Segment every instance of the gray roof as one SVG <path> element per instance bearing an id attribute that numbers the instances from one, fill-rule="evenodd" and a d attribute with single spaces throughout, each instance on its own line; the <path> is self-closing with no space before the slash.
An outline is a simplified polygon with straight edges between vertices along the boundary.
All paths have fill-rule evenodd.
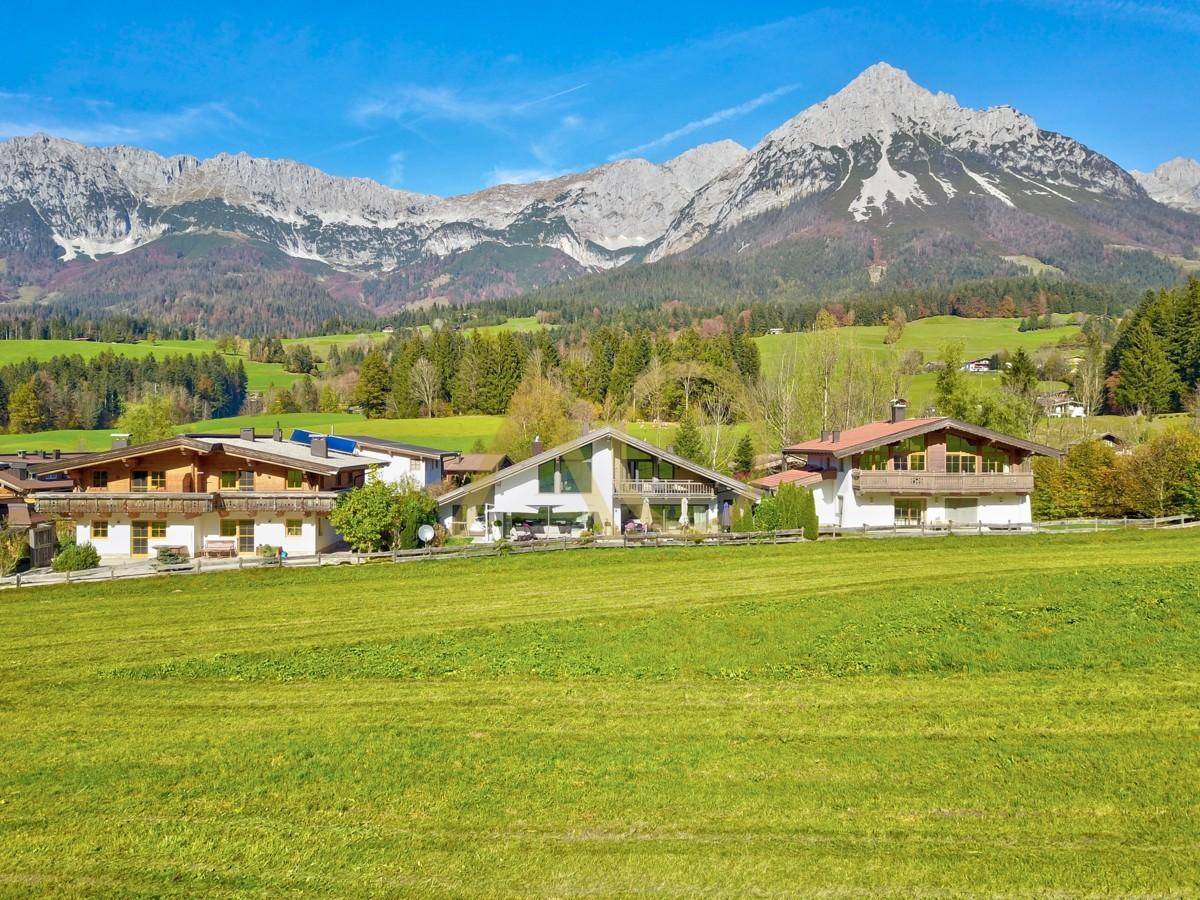
<path id="1" fill-rule="evenodd" d="M 387 452 L 394 451 L 408 455 L 426 458 L 438 458 L 456 455 L 457 451 L 440 449 L 406 443 L 367 435 L 340 434 L 336 436 L 355 441 L 364 448 Z"/>

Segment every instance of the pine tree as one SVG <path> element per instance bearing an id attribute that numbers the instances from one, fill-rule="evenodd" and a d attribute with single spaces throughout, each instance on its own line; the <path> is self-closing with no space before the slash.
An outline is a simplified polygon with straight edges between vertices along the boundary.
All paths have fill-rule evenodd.
<path id="1" fill-rule="evenodd" d="M 941 367 L 936 375 L 934 401 L 939 414 L 945 416 L 965 420 L 970 416 L 972 409 L 972 402 L 968 385 L 961 370 L 963 354 L 962 344 L 952 344 L 944 347 L 940 357 Z"/>
<path id="2" fill-rule="evenodd" d="M 387 413 L 391 382 L 390 370 L 382 351 L 378 348 L 373 348 L 365 357 L 359 369 L 359 380 L 352 398 L 352 403 L 360 407 L 367 418 L 383 418 Z"/>
<path id="3" fill-rule="evenodd" d="M 45 417 L 41 401 L 38 394 L 35 380 L 32 376 L 13 391 L 8 403 L 9 430 L 13 433 L 26 433 L 42 430 L 45 425 Z"/>
<path id="4" fill-rule="evenodd" d="M 678 426 L 674 439 L 673 449 L 675 454 L 691 461 L 701 463 L 704 457 L 702 439 L 698 426 L 693 416 L 689 413 L 683 417 Z"/>
<path id="5" fill-rule="evenodd" d="M 1151 417 L 1171 407 L 1173 395 L 1180 389 L 1179 379 L 1168 357 L 1162 342 L 1151 329 L 1148 319 L 1142 318 L 1135 327 L 1126 348 L 1120 355 L 1119 379 L 1114 398 L 1122 406 Z"/>
<path id="6" fill-rule="evenodd" d="M 748 432 L 742 436 L 735 449 L 732 460 L 733 471 L 740 475 L 745 475 L 753 471 L 755 458 L 753 442 Z"/>

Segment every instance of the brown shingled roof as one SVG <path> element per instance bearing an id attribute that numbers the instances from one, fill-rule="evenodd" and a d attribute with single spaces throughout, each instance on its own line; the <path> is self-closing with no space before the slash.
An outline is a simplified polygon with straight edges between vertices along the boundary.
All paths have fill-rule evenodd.
<path id="1" fill-rule="evenodd" d="M 841 458 L 911 437 L 945 429 L 957 431 L 993 443 L 1017 448 L 1041 455 L 1058 457 L 1063 454 L 1055 448 L 948 417 L 905 419 L 898 422 L 885 421 L 875 422 L 841 431 L 836 440 L 811 440 L 784 448 L 784 453 L 799 454 L 826 453 Z"/>

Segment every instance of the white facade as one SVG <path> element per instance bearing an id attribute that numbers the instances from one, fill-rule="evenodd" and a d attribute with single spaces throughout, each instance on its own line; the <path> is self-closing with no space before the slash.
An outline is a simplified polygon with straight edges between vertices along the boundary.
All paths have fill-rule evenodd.
<path id="1" fill-rule="evenodd" d="M 897 521 L 897 500 L 915 502 L 925 525 L 936 527 L 951 525 L 957 527 L 975 525 L 993 526 L 1024 525 L 1032 522 L 1031 498 L 1028 494 L 1008 494 L 988 493 L 973 497 L 963 496 L 914 496 L 879 493 L 861 494 L 854 489 L 853 470 L 847 467 L 837 472 L 836 479 L 822 481 L 812 489 L 819 522 L 822 527 L 853 529 L 913 525 L 911 521 Z"/>
<path id="2" fill-rule="evenodd" d="M 96 516 L 89 520 L 76 522 L 76 542 L 91 542 L 104 560 L 129 559 L 132 553 L 133 521 L 161 523 L 165 531 L 164 537 L 147 537 L 148 556 L 153 557 L 157 546 L 181 546 L 186 548 L 189 556 L 194 556 L 208 544 L 217 541 L 227 542 L 238 540 L 221 534 L 222 517 L 212 513 L 192 518 L 171 516 L 160 518 L 123 515 L 107 518 Z M 300 513 L 260 513 L 229 514 L 226 519 L 252 522 L 250 538 L 251 549 L 241 555 L 252 555 L 260 546 L 267 545 L 280 548 L 289 555 L 310 555 L 332 549 L 340 540 L 325 516 Z M 96 534 L 98 522 L 107 522 L 107 536 L 99 538 Z M 289 523 L 299 525 L 299 535 L 288 534 Z"/>
<path id="3" fill-rule="evenodd" d="M 537 536 L 576 536 L 586 528 L 600 534 L 617 534 L 633 519 L 656 528 L 709 530 L 719 525 L 721 502 L 728 504 L 733 493 L 756 498 L 754 490 L 607 428 L 582 441 L 563 446 L 440 498 L 439 518 L 449 531 L 488 540 L 513 537 L 514 531 L 536 527 Z M 675 473 L 661 481 L 653 480 L 638 493 L 631 489 L 626 467 L 634 461 L 631 453 L 654 457 L 673 467 Z M 565 466 L 588 466 L 588 484 L 580 490 L 562 490 L 567 478 L 556 479 L 554 491 L 539 476 L 540 465 L 551 465 L 559 457 Z M 678 497 L 657 489 L 679 484 Z M 590 446 L 590 459 L 576 454 Z M 687 493 L 689 484 L 702 489 Z M 713 486 L 712 478 L 722 479 Z"/>
<path id="4" fill-rule="evenodd" d="M 380 461 L 380 465 L 373 470 L 374 476 L 386 482 L 399 485 L 407 484 L 420 489 L 432 487 L 440 483 L 443 477 L 441 459 L 407 455 L 400 452 L 388 452 L 360 447 L 358 451 L 359 456 Z"/>

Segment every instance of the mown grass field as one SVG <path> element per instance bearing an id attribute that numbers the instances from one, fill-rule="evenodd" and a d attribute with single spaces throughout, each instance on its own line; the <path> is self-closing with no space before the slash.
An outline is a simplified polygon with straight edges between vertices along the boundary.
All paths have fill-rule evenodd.
<path id="1" fill-rule="evenodd" d="M 1200 606 L 1195 531 L 1048 537 L 865 541 L 770 547 L 600 551 L 317 571 L 267 571 L 8 592 L 0 596 L 0 881 L 12 894 L 545 896 L 702 895 L 1191 895 L 1200 890 L 1196 784 L 1200 776 Z"/>
<path id="2" fill-rule="evenodd" d="M 964 359 L 988 356 L 1001 350 L 1013 351 L 1023 348 L 1030 351 L 1057 344 L 1061 339 L 1079 334 L 1080 328 L 1073 324 L 1026 332 L 1019 332 L 1020 319 L 973 319 L 950 316 L 936 316 L 908 322 L 898 342 L 889 346 L 884 343 L 886 326 L 849 326 L 838 330 L 845 338 L 855 345 L 881 352 L 889 349 L 901 353 L 910 350 L 922 351 L 928 361 L 933 361 L 947 344 L 960 343 L 964 346 Z M 765 335 L 755 339 L 759 347 L 764 367 L 772 369 L 789 349 L 807 338 L 804 333 L 788 333 L 779 335 Z"/>

